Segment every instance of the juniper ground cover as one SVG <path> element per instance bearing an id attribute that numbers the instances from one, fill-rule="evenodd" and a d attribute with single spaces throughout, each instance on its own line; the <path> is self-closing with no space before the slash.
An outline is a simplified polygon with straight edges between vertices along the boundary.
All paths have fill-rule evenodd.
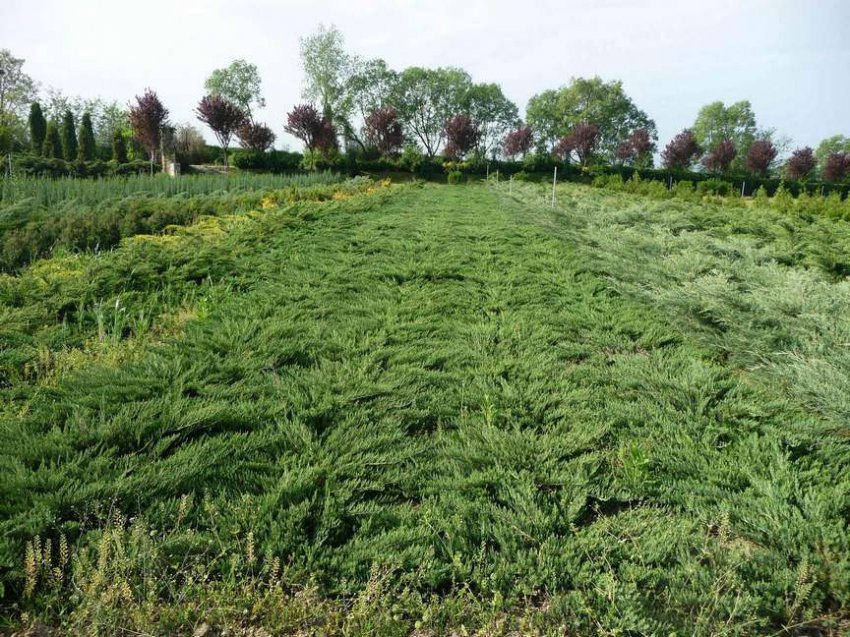
<path id="1" fill-rule="evenodd" d="M 190 633 L 201 622 L 281 633 L 406 635 L 415 629 L 445 632 L 649 635 L 791 634 L 802 627 L 840 634 L 850 601 L 849 291 L 844 273 L 850 230 L 844 221 L 799 218 L 759 207 L 741 209 L 562 186 L 553 210 L 535 184 L 356 188 L 326 201 L 271 205 L 250 213 L 210 217 L 160 236 L 132 236 L 108 253 L 57 254 L 0 279 L 3 401 L 0 434 L 0 552 L 5 614 L 11 624 L 39 620 L 62 631 Z"/>

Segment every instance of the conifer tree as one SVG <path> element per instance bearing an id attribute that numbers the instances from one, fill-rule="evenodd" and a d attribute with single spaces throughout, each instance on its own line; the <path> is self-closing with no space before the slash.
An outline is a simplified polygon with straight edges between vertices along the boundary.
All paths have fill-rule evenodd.
<path id="1" fill-rule="evenodd" d="M 127 162 L 127 151 L 124 136 L 120 129 L 115 129 L 113 133 L 112 144 L 112 160 L 118 162 L 119 164 Z"/>
<path id="2" fill-rule="evenodd" d="M 47 130 L 47 122 L 43 114 L 40 104 L 37 102 L 33 102 L 30 109 L 29 124 L 30 135 L 33 152 L 39 156 L 42 152 Z"/>
<path id="3" fill-rule="evenodd" d="M 58 127 L 55 121 L 50 120 L 47 125 L 45 137 L 42 149 L 42 155 L 47 158 L 58 159 L 62 159 L 62 147 Z"/>
<path id="4" fill-rule="evenodd" d="M 62 157 L 67 161 L 74 161 L 77 157 L 77 139 L 73 115 L 70 110 L 66 110 L 64 114 L 60 133 L 62 153 Z"/>
<path id="5" fill-rule="evenodd" d="M 90 113 L 87 112 L 82 115 L 78 141 L 78 154 L 77 158 L 81 161 L 92 161 L 95 157 L 95 140 L 92 121 Z"/>

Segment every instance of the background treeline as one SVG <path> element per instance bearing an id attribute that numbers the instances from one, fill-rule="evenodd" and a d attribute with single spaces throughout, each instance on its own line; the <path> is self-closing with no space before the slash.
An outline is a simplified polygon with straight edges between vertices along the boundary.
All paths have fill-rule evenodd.
<path id="1" fill-rule="evenodd" d="M 140 171 L 144 160 L 152 172 L 159 158 L 172 157 L 186 170 L 190 165 L 220 163 L 248 170 L 279 172 L 333 168 L 350 171 L 401 171 L 423 175 L 480 172 L 480 167 L 497 162 L 521 162 L 524 172 L 542 172 L 557 164 L 564 176 L 615 171 L 664 169 L 668 185 L 672 174 L 688 173 L 690 182 L 711 178 L 750 184 L 751 190 L 783 180 L 794 182 L 793 192 L 809 184 L 837 186 L 850 184 L 850 137 L 838 135 L 825 139 L 815 148 L 795 148 L 789 138 L 759 125 L 749 101 L 708 103 L 698 112 L 692 125 L 660 144 L 655 121 L 626 92 L 621 81 L 574 77 L 562 87 L 543 90 L 529 99 L 524 116 L 496 83 L 478 83 L 464 70 L 456 67 L 392 69 L 383 59 L 363 59 L 346 51 L 343 35 L 334 27 L 322 27 L 301 41 L 300 57 L 304 76 L 303 101 L 282 117 L 283 130 L 303 143 L 303 154 L 273 151 L 276 133 L 256 116 L 265 105 L 258 68 L 242 59 L 210 73 L 194 115 L 215 135 L 219 149 L 207 145 L 199 129 L 189 123 L 175 124 L 156 92 L 148 88 L 127 105 L 68 97 L 52 89 L 40 95 L 36 83 L 22 71 L 24 61 L 0 51 L 0 67 L 4 72 L 0 149 L 22 157 L 10 163 L 26 174 L 100 176 Z M 238 140 L 241 151 L 229 153 L 233 140 Z"/>

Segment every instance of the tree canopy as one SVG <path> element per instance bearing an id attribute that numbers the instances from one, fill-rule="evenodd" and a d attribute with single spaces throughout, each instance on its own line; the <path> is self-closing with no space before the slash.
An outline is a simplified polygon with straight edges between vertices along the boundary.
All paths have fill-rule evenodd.
<path id="1" fill-rule="evenodd" d="M 227 151 L 232 137 L 246 121 L 247 115 L 237 104 L 220 95 L 212 94 L 203 97 L 195 110 L 196 116 L 212 130 L 223 150 L 225 167 L 228 167 L 228 160 Z"/>
<path id="2" fill-rule="evenodd" d="M 544 147 L 552 148 L 558 139 L 569 136 L 578 125 L 584 123 L 596 126 L 598 133 L 598 155 L 609 161 L 615 159 L 618 146 L 637 128 L 645 129 L 653 141 L 657 138 L 656 123 L 643 111 L 637 107 L 631 98 L 626 94 L 620 81 L 604 82 L 599 76 L 589 78 L 573 78 L 570 84 L 555 90 L 544 91 L 534 96 L 529 100 L 526 113 L 527 122 Z"/>
<path id="3" fill-rule="evenodd" d="M 169 112 L 164 106 L 155 92 L 150 89 L 146 89 L 142 96 L 136 96 L 134 104 L 130 105 L 129 112 L 129 121 L 135 138 L 145 147 L 149 154 L 152 174 L 155 154 L 161 139 L 162 129 L 167 120 Z"/>
<path id="4" fill-rule="evenodd" d="M 339 126 L 347 127 L 350 105 L 346 99 L 346 87 L 354 67 L 354 59 L 344 50 L 344 37 L 337 27 L 320 25 L 316 32 L 300 39 L 300 53 L 305 80 L 302 96 L 307 100 L 318 103 L 323 115 L 330 121 Z"/>
<path id="5" fill-rule="evenodd" d="M 422 145 L 428 157 L 433 158 L 440 150 L 445 138 L 444 125 L 448 119 L 463 111 L 464 100 L 472 84 L 470 76 L 462 69 L 451 67 L 431 69 L 419 67 L 411 67 L 401 72 L 391 99 L 392 105 L 396 110 L 408 136 L 417 139 Z"/>
<path id="6" fill-rule="evenodd" d="M 220 96 L 235 104 L 245 113 L 247 117 L 253 120 L 253 114 L 256 109 L 265 107 L 266 102 L 262 94 L 261 79 L 257 66 L 242 59 L 236 59 L 227 67 L 214 70 L 203 85 L 210 95 Z"/>
<path id="7" fill-rule="evenodd" d="M 719 101 L 708 104 L 701 108 L 691 129 L 698 144 L 704 149 L 714 149 L 723 141 L 728 140 L 733 144 L 739 158 L 745 157 L 757 135 L 756 119 L 749 101 L 743 100 L 726 106 L 723 102 Z"/>
<path id="8" fill-rule="evenodd" d="M 8 124 L 15 120 L 23 120 L 30 105 L 37 98 L 37 85 L 33 79 L 23 71 L 24 59 L 14 57 L 8 49 L 0 49 L 0 124 Z"/>
<path id="9" fill-rule="evenodd" d="M 506 135 L 520 124 L 517 106 L 505 96 L 500 85 L 495 83 L 482 83 L 469 86 L 461 100 L 461 110 L 467 114 L 480 132 L 478 148 L 481 155 L 486 155 L 498 151 Z"/>
<path id="10" fill-rule="evenodd" d="M 834 135 L 821 141 L 814 153 L 815 159 L 822 170 L 829 156 L 836 153 L 850 153 L 850 137 L 842 135 Z"/>

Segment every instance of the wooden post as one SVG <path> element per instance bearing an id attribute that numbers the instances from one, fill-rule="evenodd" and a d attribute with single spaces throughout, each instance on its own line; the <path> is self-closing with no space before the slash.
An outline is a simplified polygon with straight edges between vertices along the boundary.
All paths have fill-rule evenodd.
<path id="1" fill-rule="evenodd" d="M 557 166 L 555 166 L 554 169 L 553 179 L 552 200 L 552 208 L 556 207 L 555 206 L 556 191 L 557 175 Z"/>
<path id="2" fill-rule="evenodd" d="M 512 195 L 512 188 L 513 174 L 510 175 L 509 184 L 509 195 L 513 196 Z"/>
<path id="3" fill-rule="evenodd" d="M 486 180 L 489 181 L 489 162 L 486 167 Z"/>

